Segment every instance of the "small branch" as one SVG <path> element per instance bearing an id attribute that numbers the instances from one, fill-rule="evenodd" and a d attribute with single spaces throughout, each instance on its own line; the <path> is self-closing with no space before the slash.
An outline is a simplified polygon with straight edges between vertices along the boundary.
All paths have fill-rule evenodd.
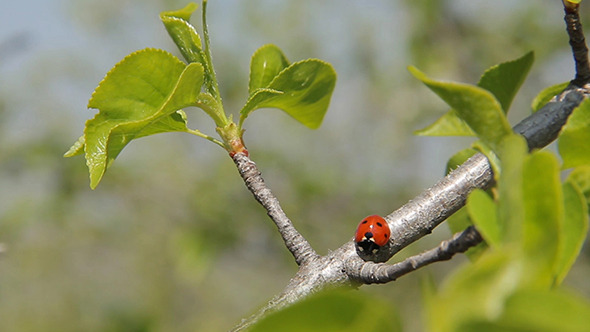
<path id="1" fill-rule="evenodd" d="M 526 138 L 530 150 L 541 148 L 549 144 L 557 138 L 561 129 L 574 109 L 583 101 L 590 91 L 588 87 L 580 87 L 571 86 L 560 94 L 556 96 L 548 103 L 535 113 L 526 118 L 513 127 L 514 132 L 520 134 Z"/>
<path id="2" fill-rule="evenodd" d="M 309 260 L 318 256 L 306 239 L 296 230 L 291 221 L 286 215 L 282 209 L 278 200 L 266 185 L 255 163 L 247 156 L 243 153 L 236 153 L 232 158 L 237 167 L 239 172 L 247 187 L 254 196 L 257 201 L 266 209 L 269 216 L 277 226 L 278 230 L 284 241 L 288 250 L 292 253 L 298 265 L 302 264 Z"/>
<path id="3" fill-rule="evenodd" d="M 476 188 L 487 189 L 494 184 L 493 172 L 486 157 L 482 154 L 476 154 L 450 173 L 436 184 L 386 217 L 391 230 L 391 237 L 389 243 L 381 249 L 375 258 L 375 262 L 384 262 L 390 259 L 394 254 L 425 235 L 431 233 L 433 229 L 463 206 L 469 193 Z M 514 131 L 525 137 L 530 149 L 542 148 L 557 138 L 559 132 L 571 113 L 584 99 L 589 92 L 582 88 L 573 87 L 565 91 L 538 111 L 525 119 L 514 127 Z"/>
<path id="4" fill-rule="evenodd" d="M 432 263 L 442 261 L 450 260 L 454 255 L 465 252 L 470 248 L 484 241 L 478 231 L 472 225 L 462 232 L 455 234 L 452 239 L 443 242 L 437 247 L 417 255 L 410 257 L 403 261 L 392 265 L 382 263 L 366 262 L 360 266 L 356 266 L 348 272 L 351 278 L 356 279 L 365 284 L 382 283 L 393 281 L 402 276 Z"/>
<path id="5" fill-rule="evenodd" d="M 573 3 L 566 0 L 562 0 L 564 6 L 566 27 L 569 37 L 569 41 L 575 62 L 576 75 L 572 83 L 577 86 L 580 87 L 584 85 L 590 81 L 590 65 L 588 59 L 588 49 L 586 45 L 582 26 L 580 21 L 579 12 L 579 4 Z"/>

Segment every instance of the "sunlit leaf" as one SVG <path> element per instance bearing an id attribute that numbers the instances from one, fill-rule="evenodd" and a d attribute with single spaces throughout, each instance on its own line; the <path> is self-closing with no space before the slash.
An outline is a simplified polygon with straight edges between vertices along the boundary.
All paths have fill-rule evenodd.
<path id="1" fill-rule="evenodd" d="M 282 51 L 277 46 L 270 44 L 261 47 L 253 54 L 250 66 L 249 89 L 249 95 L 253 94 L 255 90 L 268 87 L 272 80 L 284 69 L 290 64 Z"/>
<path id="2" fill-rule="evenodd" d="M 576 186 L 584 196 L 586 200 L 587 205 L 590 205 L 590 165 L 586 165 L 577 167 L 572 170 L 567 179 L 567 182 L 569 182 Z"/>
<path id="3" fill-rule="evenodd" d="M 71 157 L 79 155 L 83 153 L 84 153 L 85 137 L 83 134 L 70 148 L 64 155 L 64 157 Z"/>
<path id="4" fill-rule="evenodd" d="M 478 152 L 474 149 L 468 148 L 460 151 L 455 154 L 447 161 L 445 174 L 449 173 L 465 162 L 470 158 Z"/>
<path id="5" fill-rule="evenodd" d="M 308 59 L 290 65 L 282 71 L 269 83 L 268 87 L 255 90 L 241 111 L 241 123 L 253 111 L 260 108 L 279 108 L 307 127 L 314 129 L 319 127 L 328 108 L 331 96 L 335 85 L 336 74 L 331 64 L 315 59 Z"/>
<path id="6" fill-rule="evenodd" d="M 502 236 L 500 227 L 497 218 L 497 208 L 494 202 L 486 192 L 477 188 L 468 197 L 466 206 L 471 219 L 484 240 L 492 247 L 499 247 L 502 243 Z"/>
<path id="7" fill-rule="evenodd" d="M 531 67 L 534 60 L 534 52 L 530 52 L 517 59 L 496 65 L 488 69 L 482 76 L 477 86 L 487 90 L 493 94 L 499 102 L 504 113 L 507 113 L 514 97 L 525 79 Z M 423 129 L 416 131 L 415 134 L 429 136 L 473 136 L 474 132 L 460 117 L 455 110 L 450 110 L 432 124 Z"/>
<path id="8" fill-rule="evenodd" d="M 583 194 L 575 184 L 567 182 L 563 184 L 564 208 L 564 217 L 563 224 L 559 233 L 559 246 L 558 255 L 555 268 L 555 284 L 560 285 L 578 256 L 587 235 L 589 225 L 587 204 Z"/>
<path id="9" fill-rule="evenodd" d="M 563 168 L 567 168 L 590 164 L 590 100 L 586 99 L 575 109 L 568 119 L 561 132 L 558 141 L 559 152 L 563 160 Z"/>
<path id="10" fill-rule="evenodd" d="M 531 268 L 528 275 L 541 285 L 552 285 L 554 267 L 557 256 L 559 235 L 563 219 L 563 197 L 561 189 L 561 182 L 559 176 L 559 165 L 553 154 L 545 151 L 539 151 L 526 158 L 523 167 L 523 185 L 524 217 L 522 247 Z"/>
<path id="11" fill-rule="evenodd" d="M 269 315 L 248 331 L 255 332 L 273 332 L 277 331 L 286 332 L 298 332 L 302 331 L 311 332 L 319 332 L 336 331 L 348 332 L 365 331 L 369 332 L 392 331 L 402 331 L 400 319 L 390 304 L 365 295 L 339 291 L 329 291 L 314 295 L 287 308 Z"/>
<path id="12" fill-rule="evenodd" d="M 430 125 L 422 129 L 414 131 L 414 135 L 429 136 L 474 136 L 475 134 L 471 128 L 461 119 L 455 110 L 452 109 L 446 113 Z"/>
<path id="13" fill-rule="evenodd" d="M 569 82 L 565 82 L 563 83 L 557 84 L 544 89 L 533 99 L 531 106 L 533 112 L 537 111 L 547 104 L 554 96 L 562 92 L 569 84 Z"/>
<path id="14" fill-rule="evenodd" d="M 494 149 L 496 149 L 503 138 L 512 133 L 512 131 L 499 102 L 489 91 L 476 86 L 460 83 L 436 81 L 431 79 L 414 67 L 408 68 L 412 74 L 426 85 L 456 111 L 462 120 L 466 122 L 479 138 Z"/>
<path id="15" fill-rule="evenodd" d="M 520 276 L 523 272 L 518 262 L 514 261 L 511 252 L 499 250 L 492 252 L 488 251 L 472 264 L 465 265 L 452 274 L 441 287 L 437 295 L 433 298 L 431 308 L 428 314 L 431 318 L 428 331 L 437 332 L 453 332 L 464 322 L 468 320 L 486 320 L 497 316 L 502 313 L 505 300 L 517 288 L 520 281 Z"/>
<path id="16" fill-rule="evenodd" d="M 203 82 L 203 67 L 198 62 L 187 66 L 168 52 L 152 49 L 145 49 L 131 54 L 115 66 L 106 76 L 92 95 L 87 107 L 99 109 L 99 113 L 92 119 L 87 121 L 84 134 L 86 159 L 90 174 L 91 187 L 95 188 L 106 170 L 125 146 L 133 139 L 162 132 L 177 131 L 187 131 L 185 114 L 177 110 L 194 104 Z"/>
<path id="17" fill-rule="evenodd" d="M 522 183 L 523 179 L 523 163 L 528 150 L 526 141 L 522 136 L 516 135 L 511 135 L 504 140 L 499 152 L 501 160 L 501 165 L 502 171 L 498 180 L 498 219 L 502 237 L 506 243 L 520 243 L 522 236 L 522 225 L 524 216 Z"/>
<path id="18" fill-rule="evenodd" d="M 489 91 L 494 95 L 501 105 L 505 113 L 507 113 L 514 98 L 528 74 L 529 71 L 534 61 L 534 52 L 529 52 L 517 59 L 496 65 L 488 69 L 482 76 L 477 85 Z"/>
<path id="19" fill-rule="evenodd" d="M 190 3 L 182 9 L 174 11 L 161 12 L 160 17 L 167 31 L 179 49 L 184 58 L 189 62 L 198 62 L 204 65 L 204 58 L 200 36 L 195 29 L 189 22 L 191 15 L 198 7 L 196 3 Z"/>
<path id="20" fill-rule="evenodd" d="M 520 290 L 508 298 L 502 315 L 498 320 L 503 325 L 523 329 L 520 331 L 576 332 L 583 331 L 589 331 L 588 319 L 590 316 L 590 303 L 588 300 L 562 290 Z"/>

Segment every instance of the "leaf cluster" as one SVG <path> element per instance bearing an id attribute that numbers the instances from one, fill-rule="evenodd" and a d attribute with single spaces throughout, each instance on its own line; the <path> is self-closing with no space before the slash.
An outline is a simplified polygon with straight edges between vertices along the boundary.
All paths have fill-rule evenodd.
<path id="1" fill-rule="evenodd" d="M 64 156 L 69 157 L 84 153 L 89 170 L 91 188 L 95 188 L 108 168 L 127 144 L 138 138 L 166 132 L 184 132 L 204 138 L 226 149 L 230 154 L 247 153 L 243 139 L 244 121 L 255 110 L 263 108 L 279 108 L 299 122 L 312 129 L 319 127 L 328 108 L 336 77 L 335 71 L 329 63 L 316 59 L 309 59 L 291 63 L 277 46 L 266 45 L 257 50 L 252 57 L 250 66 L 249 97 L 240 112 L 239 122 L 235 123 L 224 109 L 211 57 L 206 19 L 206 1 L 203 1 L 203 39 L 189 20 L 198 6 L 192 2 L 183 9 L 161 13 L 160 17 L 165 27 L 186 61 L 185 63 L 166 51 L 148 48 L 130 54 L 112 68 L 95 90 L 87 106 L 99 110 L 95 117 L 86 123 L 84 133 Z M 187 126 L 187 117 L 183 108 L 196 107 L 201 109 L 214 121 L 219 139 Z"/>
<path id="2" fill-rule="evenodd" d="M 529 151 L 525 139 L 512 131 L 506 117 L 510 104 L 532 64 L 534 54 L 528 53 L 521 58 L 492 67 L 484 73 L 477 85 L 436 81 L 414 68 L 410 68 L 411 72 L 449 105 L 452 109 L 430 126 L 416 133 L 423 135 L 473 135 L 480 139 L 471 148 L 461 151 L 450 159 L 446 171 L 450 171 L 478 151 L 487 155 L 494 169 L 497 187 L 489 191 L 475 190 L 468 197 L 466 206 L 450 219 L 453 232 L 474 224 L 486 242 L 468 253 L 473 263 L 455 272 L 437 292 L 431 284 L 427 289 L 427 309 L 431 331 L 490 331 L 494 330 L 525 331 L 580 331 L 587 328 L 587 319 L 590 315 L 590 302 L 566 291 L 560 286 L 580 252 L 588 231 L 588 214 L 590 175 L 590 105 L 587 100 L 574 110 L 560 134 L 558 144 L 562 165 L 553 153 L 545 151 Z M 546 89 L 533 100 L 532 111 L 536 111 L 567 86 L 566 82 Z M 569 176 L 562 181 L 561 170 L 573 168 Z"/>

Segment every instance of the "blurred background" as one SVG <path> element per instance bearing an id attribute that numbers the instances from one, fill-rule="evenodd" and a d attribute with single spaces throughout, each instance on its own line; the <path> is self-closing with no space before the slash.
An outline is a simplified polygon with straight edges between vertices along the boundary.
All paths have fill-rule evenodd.
<path id="1" fill-rule="evenodd" d="M 134 141 L 120 155 L 96 190 L 90 190 L 84 158 L 61 157 L 81 134 L 85 123 L 96 111 L 86 109 L 87 99 L 109 69 L 129 53 L 149 46 L 179 54 L 158 18 L 161 11 L 183 8 L 186 0 L 1 0 L 0 5 L 0 295 L 0 331 L 226 331 L 282 290 L 297 268 L 267 216 L 246 189 L 227 154 L 216 145 L 186 134 L 162 134 Z M 433 77 L 475 83 L 486 68 L 535 50 L 536 61 L 509 114 L 513 125 L 529 113 L 531 99 L 544 87 L 572 79 L 573 65 L 563 21 L 561 0 L 484 1 L 462 0 L 370 0 L 366 1 L 260 0 L 210 0 L 208 17 L 214 61 L 226 110 L 236 114 L 246 100 L 250 54 L 267 42 L 280 46 L 291 61 L 314 57 L 331 62 L 339 75 L 330 108 L 320 129 L 312 132 L 277 110 L 257 110 L 246 122 L 245 141 L 252 156 L 293 222 L 321 255 L 351 239 L 358 221 L 368 214 L 388 214 L 443 176 L 446 160 L 455 152 L 469 145 L 470 138 L 434 138 L 413 136 L 412 131 L 425 127 L 446 111 L 446 106 L 407 72 L 406 67 L 413 64 Z M 419 279 L 431 274 L 439 282 L 466 259 L 462 257 L 418 271 L 388 285 L 361 287 L 361 291 L 394 304 L 400 312 L 406 331 L 421 331 Z M 590 251 L 587 245 L 565 284 L 589 297 Z M 451 235 L 444 224 L 432 234 L 402 252 L 394 261 L 430 248 Z M 187 109 L 190 126 L 213 135 L 213 124 L 199 109 Z M 590 28 L 590 12 L 583 2 L 584 24 Z M 191 21 L 200 28 L 200 12 Z"/>

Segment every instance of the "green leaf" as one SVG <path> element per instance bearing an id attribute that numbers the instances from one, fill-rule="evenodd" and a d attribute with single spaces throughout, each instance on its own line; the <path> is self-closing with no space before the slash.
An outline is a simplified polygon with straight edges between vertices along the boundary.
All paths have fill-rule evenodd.
<path id="1" fill-rule="evenodd" d="M 85 136 L 83 135 L 79 137 L 79 138 L 70 148 L 64 155 L 64 157 L 71 157 L 79 155 L 83 153 L 84 151 L 85 140 Z"/>
<path id="2" fill-rule="evenodd" d="M 534 53 L 530 52 L 519 58 L 493 66 L 484 73 L 476 85 L 491 92 L 499 102 L 504 113 L 507 113 L 513 99 L 527 75 L 531 67 L 534 60 Z M 414 132 L 418 135 L 429 136 L 473 136 L 474 132 L 460 117 L 455 110 L 450 110 L 432 124 L 425 128 Z"/>
<path id="3" fill-rule="evenodd" d="M 196 30 L 189 22 L 191 15 L 198 7 L 198 5 L 194 3 L 190 3 L 182 9 L 174 11 L 161 12 L 160 17 L 167 31 L 179 49 L 184 58 L 189 62 L 197 62 L 205 65 L 204 56 L 200 37 Z"/>
<path id="4" fill-rule="evenodd" d="M 490 146 L 495 150 L 503 138 L 513 132 L 512 131 L 499 102 L 489 91 L 476 86 L 459 83 L 435 81 L 431 79 L 414 67 L 409 67 L 410 72 L 444 100 L 451 108 L 455 109 L 462 120 L 466 122 L 482 141 Z"/>
<path id="5" fill-rule="evenodd" d="M 456 110 L 452 109 L 446 113 L 430 125 L 422 129 L 414 131 L 414 135 L 427 136 L 474 136 L 475 134 L 471 128 L 460 118 Z"/>
<path id="6" fill-rule="evenodd" d="M 249 83 L 249 94 L 252 95 L 257 89 L 266 88 L 277 75 L 290 64 L 282 51 L 276 46 L 271 44 L 267 44 L 259 48 L 253 55 L 251 59 Z"/>
<path id="7" fill-rule="evenodd" d="M 568 182 L 563 184 L 564 207 L 565 214 L 562 226 L 559 233 L 559 242 L 558 255 L 555 268 L 555 284 L 560 285 L 578 256 L 586 237 L 589 228 L 588 211 L 586 201 L 582 193 L 576 185 Z"/>
<path id="8" fill-rule="evenodd" d="M 590 100 L 586 99 L 575 109 L 568 119 L 561 132 L 558 141 L 558 146 L 560 154 L 563 160 L 563 168 L 567 168 L 590 164 Z"/>
<path id="9" fill-rule="evenodd" d="M 477 154 L 477 151 L 471 148 L 467 148 L 460 151 L 455 154 L 447 161 L 446 168 L 446 173 L 444 174 L 449 174 L 450 172 L 458 167 L 465 162 L 470 158 L 476 154 Z"/>
<path id="10" fill-rule="evenodd" d="M 558 237 L 563 219 L 564 212 L 558 161 L 551 152 L 541 151 L 532 154 L 526 158 L 523 167 L 523 182 L 524 216 L 522 249 L 527 257 L 526 261 L 530 264 L 529 276 L 540 286 L 552 284 L 554 268 L 558 250 Z"/>
<path id="11" fill-rule="evenodd" d="M 514 328 L 518 328 L 522 331 L 539 331 L 570 332 L 586 331 L 590 330 L 588 322 L 590 315 L 590 304 L 588 300 L 561 290 L 542 291 L 536 290 L 520 290 L 511 295 L 507 300 L 503 314 L 498 320 L 503 326 L 510 326 Z"/>
<path id="12" fill-rule="evenodd" d="M 153 49 L 145 49 L 131 54 L 115 66 L 106 76 L 92 95 L 87 107 L 99 109 L 99 113 L 85 124 L 85 152 L 90 174 L 91 188 L 95 188 L 106 170 L 125 146 L 133 139 L 162 132 L 177 131 L 187 131 L 185 115 L 177 110 L 194 104 L 203 82 L 203 66 L 197 62 L 186 66 L 178 59 L 165 51 Z"/>
<path id="13" fill-rule="evenodd" d="M 499 247 L 502 243 L 502 236 L 500 227 L 497 218 L 497 208 L 493 200 L 485 191 L 476 188 L 468 197 L 466 206 L 470 217 L 479 232 L 487 243 L 492 247 Z"/>
<path id="14" fill-rule="evenodd" d="M 261 88 L 254 91 L 245 105 L 240 112 L 240 126 L 252 111 L 261 108 L 277 108 L 282 110 L 304 125 L 312 129 L 319 127 L 327 110 L 335 84 L 336 74 L 332 66 L 325 62 L 315 59 L 309 59 L 291 64 L 277 75 L 270 83 L 267 88 Z"/>
<path id="15" fill-rule="evenodd" d="M 498 217 L 501 233 L 505 243 L 520 243 L 522 238 L 522 226 L 524 215 L 523 190 L 522 186 L 523 178 L 523 163 L 528 150 L 526 141 L 521 135 L 511 135 L 504 140 L 499 153 L 501 161 L 501 173 L 498 180 Z"/>
<path id="16" fill-rule="evenodd" d="M 250 332 L 272 332 L 276 331 L 287 332 L 293 331 L 320 332 L 340 331 L 345 332 L 368 331 L 366 332 L 391 331 L 402 331 L 400 320 L 394 309 L 389 304 L 378 299 L 359 294 L 350 293 L 337 290 L 324 292 L 311 296 L 280 311 L 269 315 L 252 328 Z"/>
<path id="17" fill-rule="evenodd" d="M 433 309 L 427 315 L 431 317 L 429 331 L 440 332 L 453 332 L 465 321 L 477 319 L 482 320 L 492 319 L 502 313 L 504 301 L 518 287 L 522 270 L 518 262 L 514 261 L 512 252 L 501 250 L 497 251 L 488 251 L 472 264 L 465 265 L 461 268 L 456 270 L 445 282 L 436 296 L 428 306 Z"/>
<path id="18" fill-rule="evenodd" d="M 537 111 L 547 104 L 554 96 L 560 93 L 568 86 L 570 82 L 568 81 L 548 87 L 541 91 L 533 100 L 531 106 L 533 113 Z"/>
<path id="19" fill-rule="evenodd" d="M 529 52 L 517 59 L 496 65 L 488 69 L 482 76 L 477 85 L 491 92 L 496 97 L 505 113 L 507 113 L 515 96 L 525 79 L 534 61 L 534 52 Z"/>
<path id="20" fill-rule="evenodd" d="M 586 201 L 587 205 L 590 205 L 590 165 L 585 165 L 576 168 L 571 171 L 567 179 L 567 182 L 571 183 L 577 187 L 584 196 Z"/>

